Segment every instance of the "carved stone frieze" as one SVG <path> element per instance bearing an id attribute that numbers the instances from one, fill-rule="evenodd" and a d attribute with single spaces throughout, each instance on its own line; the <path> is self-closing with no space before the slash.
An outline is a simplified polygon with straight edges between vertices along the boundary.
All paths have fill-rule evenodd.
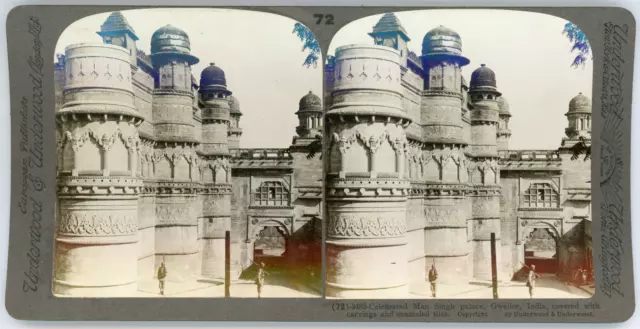
<path id="1" fill-rule="evenodd" d="M 129 177 L 121 177 L 111 176 L 107 177 L 95 176 L 82 176 L 78 177 L 70 176 L 60 176 L 57 181 L 58 195 L 80 195 L 103 194 L 129 194 L 134 195 L 141 192 L 142 182 L 140 179 Z"/>
<path id="2" fill-rule="evenodd" d="M 62 214 L 58 223 L 58 234 L 87 236 L 106 235 L 128 235 L 137 233 L 137 225 L 134 215 L 116 214 L 105 212 L 94 214 L 79 214 L 67 212 Z"/>
<path id="3" fill-rule="evenodd" d="M 327 231 L 329 237 L 352 237 L 367 238 L 390 237 L 396 237 L 403 236 L 406 232 L 406 227 L 404 218 L 397 218 L 393 215 L 386 215 L 382 214 L 377 216 L 369 215 L 353 215 L 333 214 L 330 218 Z"/>

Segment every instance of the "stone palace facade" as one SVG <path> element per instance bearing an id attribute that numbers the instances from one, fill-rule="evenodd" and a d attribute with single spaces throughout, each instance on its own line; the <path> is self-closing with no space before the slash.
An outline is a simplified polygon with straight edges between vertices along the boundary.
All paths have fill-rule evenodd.
<path id="1" fill-rule="evenodd" d="M 349 298 L 391 298 L 408 296 L 410 281 L 424 281 L 430 267 L 435 263 L 441 283 L 457 284 L 491 280 L 491 233 L 495 234 L 497 243 L 498 280 L 509 281 L 522 269 L 525 261 L 525 244 L 536 231 L 545 230 L 555 242 L 556 273 L 567 280 L 579 266 L 591 269 L 591 179 L 590 160 L 572 160 L 572 146 L 581 141 L 591 144 L 591 102 L 586 96 L 578 95 L 569 102 L 567 134 L 557 150 L 509 150 L 511 108 L 499 90 L 495 73 L 484 64 L 473 72 L 469 83 L 461 76 L 461 68 L 470 62 L 463 54 L 461 37 L 455 32 L 441 25 L 424 35 L 421 57 L 408 50 L 409 37 L 395 15 L 386 13 L 372 29 L 373 45 L 349 45 L 338 48 L 325 67 L 325 85 L 324 98 L 328 128 L 326 170 L 327 223 L 326 228 L 326 291 L 328 297 Z"/>
<path id="2" fill-rule="evenodd" d="M 189 36 L 179 28 L 169 25 L 160 28 L 152 35 L 150 55 L 136 48 L 137 34 L 120 12 L 113 12 L 97 32 L 105 42 L 96 44 L 82 43 L 68 46 L 55 65 L 56 93 L 58 198 L 53 293 L 64 296 L 134 296 L 141 280 L 153 280 L 160 263 L 164 261 L 168 269 L 167 282 L 185 282 L 202 279 L 223 280 L 225 271 L 225 231 L 231 231 L 231 276 L 236 279 L 253 264 L 254 244 L 262 231 L 279 232 L 285 239 L 285 258 L 292 276 L 303 276 L 321 272 L 322 166 L 320 156 L 309 157 L 309 145 L 320 140 L 323 127 L 321 98 L 311 93 L 301 98 L 297 115 L 301 121 L 291 147 L 284 149 L 241 149 L 238 144 L 242 133 L 240 103 L 227 87 L 225 72 L 213 63 L 203 71 L 198 82 L 191 72 L 191 67 L 200 60 L 190 52 Z"/>

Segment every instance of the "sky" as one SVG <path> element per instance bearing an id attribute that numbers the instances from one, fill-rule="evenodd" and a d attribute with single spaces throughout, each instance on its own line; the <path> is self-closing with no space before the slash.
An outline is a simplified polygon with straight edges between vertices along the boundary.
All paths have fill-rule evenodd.
<path id="1" fill-rule="evenodd" d="M 484 63 L 496 73 L 497 87 L 510 104 L 511 117 L 510 126 L 511 132 L 510 149 L 553 149 L 559 147 L 568 123 L 564 114 L 568 111 L 569 101 L 580 92 L 591 99 L 593 63 L 590 57 L 584 68 L 570 68 L 576 54 L 571 52 L 571 43 L 562 33 L 566 20 L 545 14 L 500 10 L 422 10 L 395 13 L 410 37 L 409 49 L 420 55 L 423 36 L 430 30 L 440 25 L 453 29 L 461 35 L 463 55 L 472 61 L 461 71 L 468 82 L 473 71 Z M 383 15 L 376 15 L 352 22 L 337 32 L 329 47 L 329 54 L 333 55 L 337 47 L 349 44 L 373 44 L 373 39 L 367 34 Z"/>
<path id="2" fill-rule="evenodd" d="M 290 146 L 299 120 L 294 114 L 298 109 L 298 101 L 311 90 L 317 95 L 322 96 L 322 68 L 308 68 L 301 65 L 307 56 L 302 51 L 302 42 L 292 33 L 295 21 L 289 18 L 272 14 L 228 9 L 173 9 L 147 9 L 121 11 L 138 36 L 137 47 L 150 54 L 150 38 L 158 28 L 170 24 L 183 29 L 190 37 L 192 52 L 201 61 L 192 68 L 194 76 L 199 80 L 201 71 L 212 61 L 225 71 L 228 87 L 239 101 L 243 115 L 240 122 L 243 133 L 240 143 L 242 148 L 285 148 Z M 96 33 L 110 13 L 106 12 L 81 19 L 72 24 L 63 32 L 56 46 L 56 53 L 63 53 L 66 45 L 88 42 L 103 42 Z"/>

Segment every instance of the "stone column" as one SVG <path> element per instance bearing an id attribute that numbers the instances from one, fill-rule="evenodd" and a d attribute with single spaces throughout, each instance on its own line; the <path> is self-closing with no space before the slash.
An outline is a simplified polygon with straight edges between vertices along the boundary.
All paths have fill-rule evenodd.
<path id="1" fill-rule="evenodd" d="M 326 292 L 328 297 L 349 298 L 401 298 L 407 295 L 406 201 L 409 182 L 400 178 L 396 167 L 395 148 L 407 145 L 404 127 L 409 122 L 402 110 L 400 59 L 399 52 L 389 47 L 353 45 L 337 48 L 333 95 L 333 104 L 327 114 L 330 121 L 330 135 L 332 139 L 330 153 L 332 160 L 327 175 L 328 197 L 328 217 L 326 241 Z"/>
<path id="2" fill-rule="evenodd" d="M 125 48 L 111 45 L 95 44 L 76 44 L 66 47 L 65 87 L 63 91 L 64 103 L 56 115 L 59 134 L 58 152 L 62 154 L 58 159 L 58 212 L 56 222 L 53 285 L 53 294 L 74 297 L 134 297 L 137 291 L 138 231 L 138 197 L 142 183 L 129 166 L 130 159 L 136 156 L 139 150 L 138 126 L 142 119 L 134 105 L 129 54 Z"/>

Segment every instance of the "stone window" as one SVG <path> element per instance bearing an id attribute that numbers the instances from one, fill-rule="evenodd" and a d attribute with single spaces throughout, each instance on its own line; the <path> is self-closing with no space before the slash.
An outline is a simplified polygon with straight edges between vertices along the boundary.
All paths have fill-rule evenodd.
<path id="1" fill-rule="evenodd" d="M 287 189 L 279 182 L 275 181 L 268 181 L 262 183 L 256 190 L 254 193 L 253 205 L 258 206 L 289 206 L 289 193 Z"/>
<path id="2" fill-rule="evenodd" d="M 558 207 L 558 203 L 559 197 L 557 192 L 552 188 L 550 184 L 546 183 L 533 183 L 525 192 L 523 196 L 522 206 L 528 208 L 554 208 Z"/>

